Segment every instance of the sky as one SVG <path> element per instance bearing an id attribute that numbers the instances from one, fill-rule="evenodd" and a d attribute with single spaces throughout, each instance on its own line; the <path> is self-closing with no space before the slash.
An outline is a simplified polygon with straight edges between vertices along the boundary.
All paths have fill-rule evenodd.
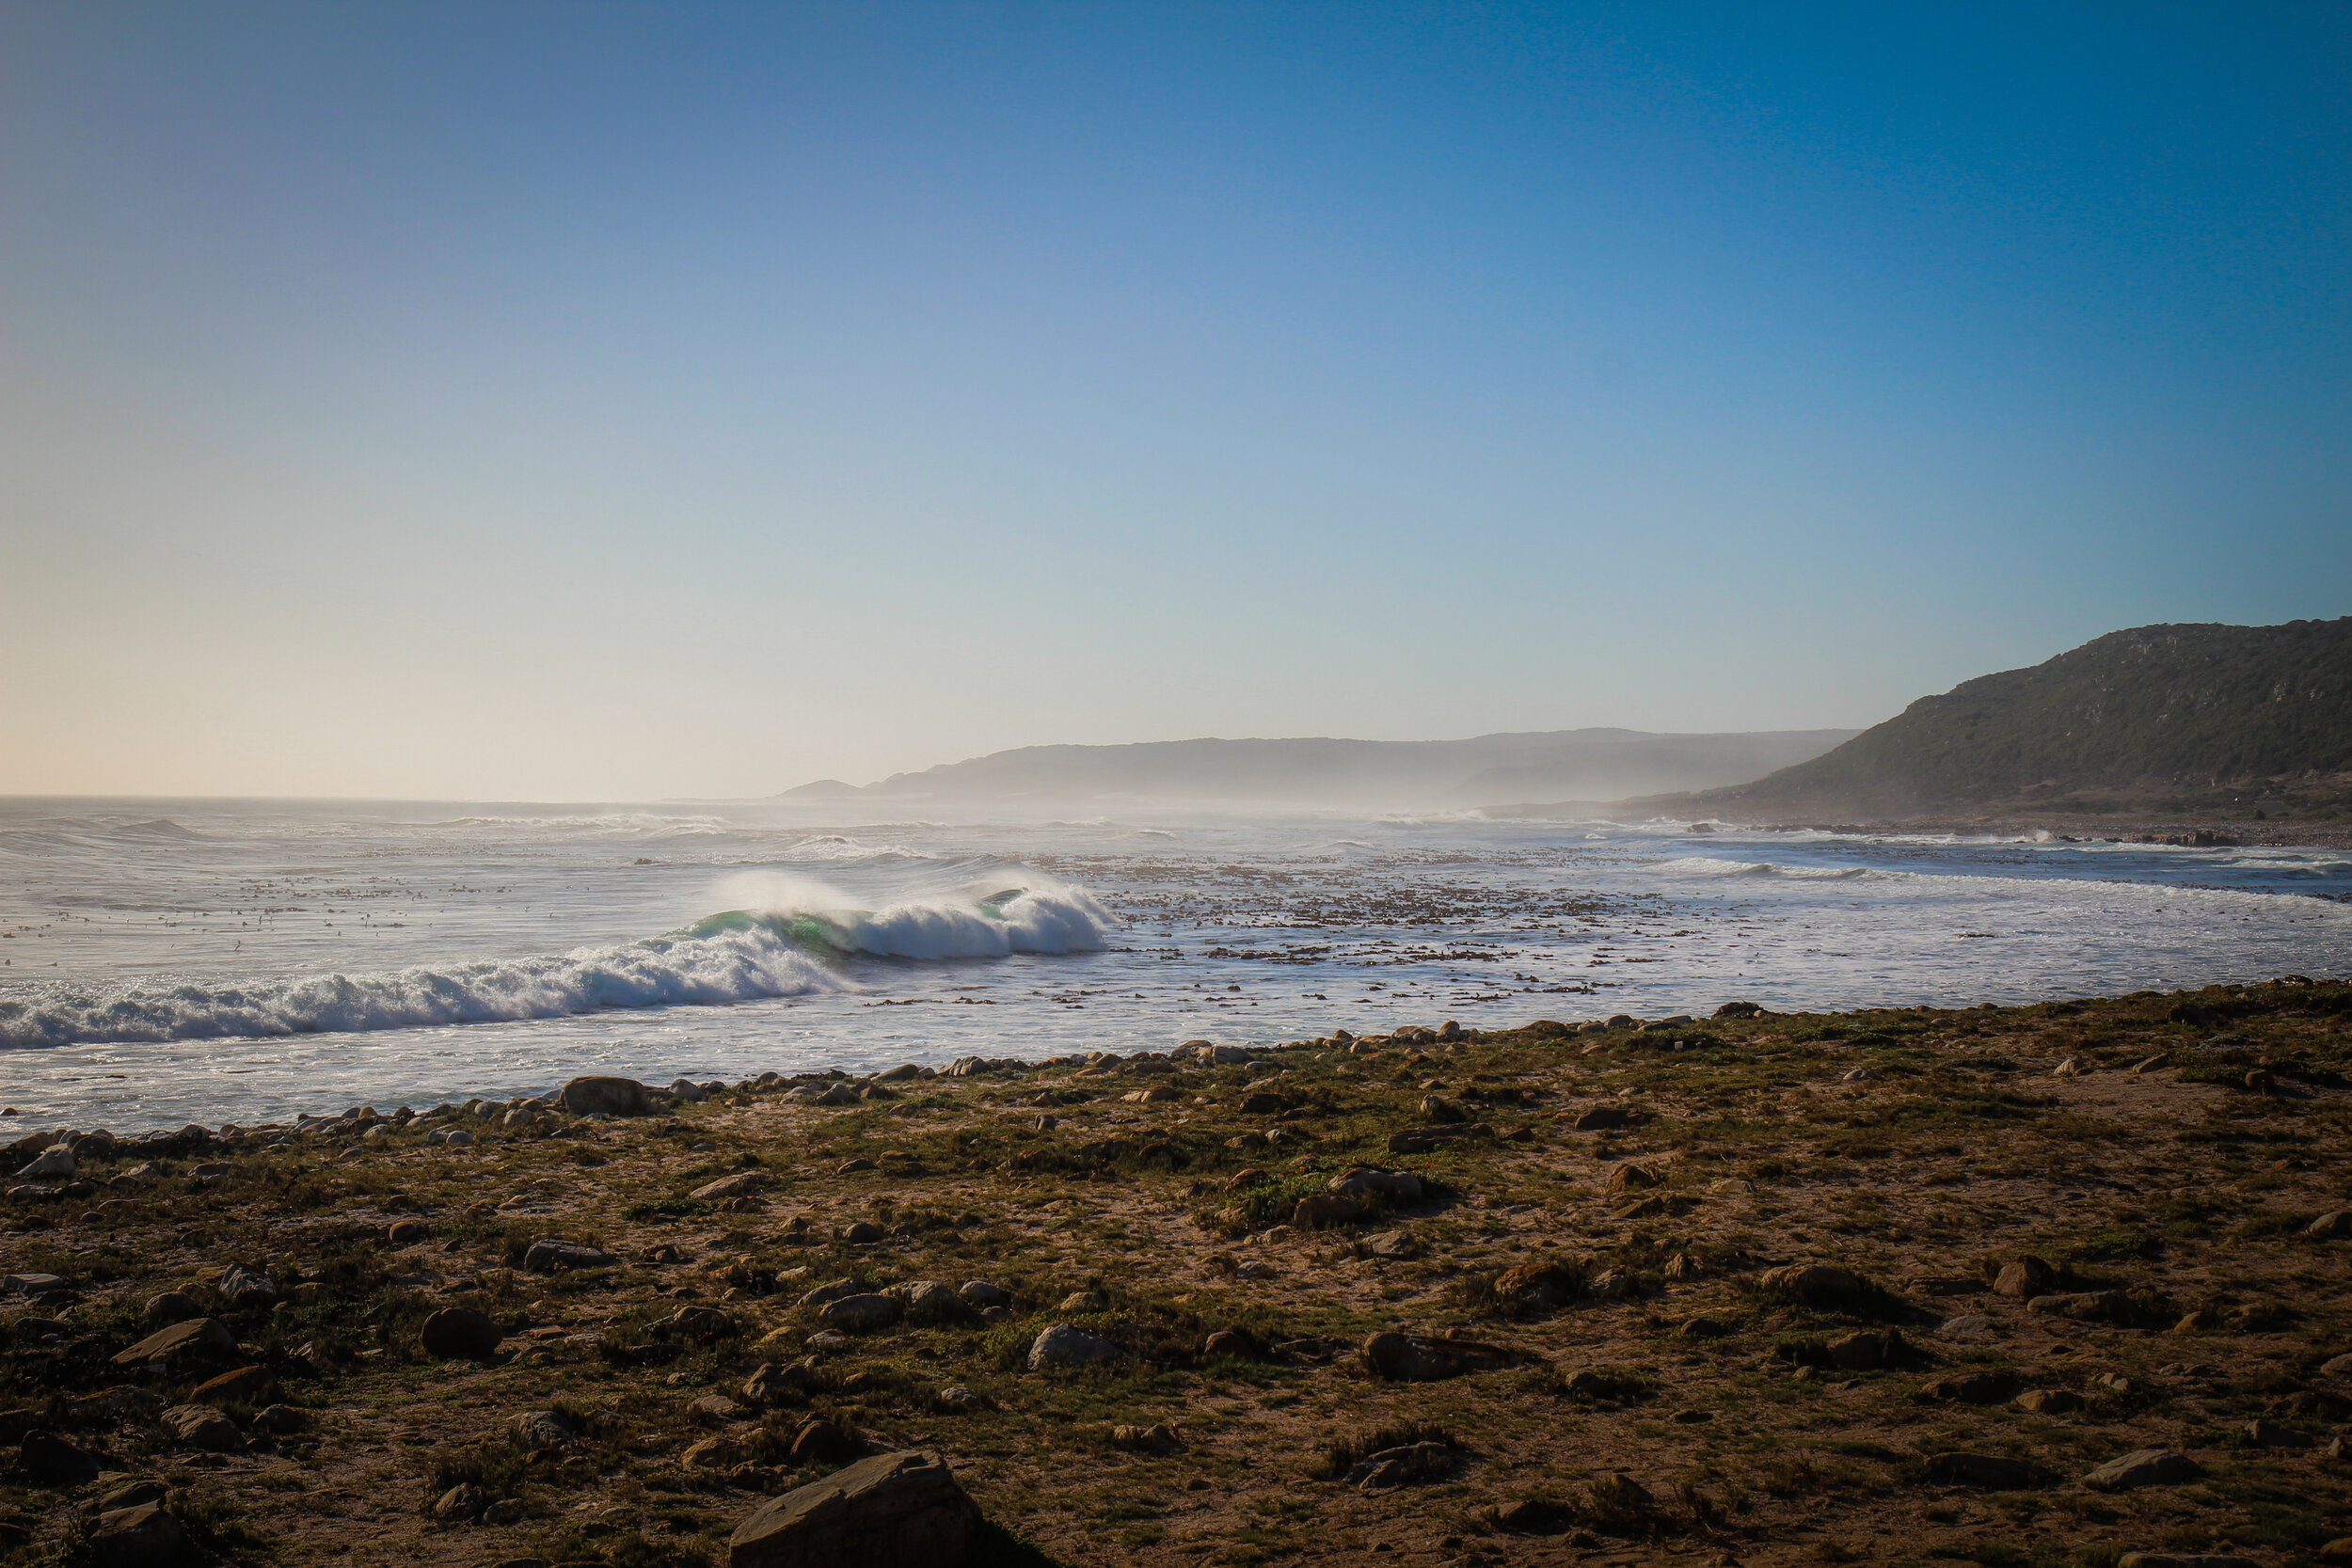
<path id="1" fill-rule="evenodd" d="M 2110 629 L 2158 622 L 2267 623 L 2352 613 L 2352 16 L 2335 5 L 984 4 L 46 4 L 0 6 L 0 792 L 612 800 L 766 795 L 819 776 L 861 781 L 1022 744 L 1295 734 L 1420 739 L 1601 724 L 1687 731 L 1867 725 L 1975 674 L 2038 662 Z"/>

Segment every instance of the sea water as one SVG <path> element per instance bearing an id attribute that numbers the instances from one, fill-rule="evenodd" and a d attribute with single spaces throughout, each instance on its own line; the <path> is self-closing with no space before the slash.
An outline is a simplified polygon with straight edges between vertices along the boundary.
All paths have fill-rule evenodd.
<path id="1" fill-rule="evenodd" d="M 2352 860 L 2332 851 L 1690 830 L 1690 824 L 1534 823 L 1468 816 L 1365 817 L 1138 809 L 1091 820 L 937 820 L 777 802 L 610 807 L 20 800 L 0 801 L 0 1099 L 26 1124 L 142 1129 L 541 1092 L 580 1072 L 624 1072 L 651 1082 L 1101 1050 L 1163 1049 L 1194 1037 L 1241 1045 L 1456 1020 L 1469 1026 L 1707 1011 L 1733 998 L 1781 1009 L 2021 1002 L 2344 971 L 2352 942 Z"/>

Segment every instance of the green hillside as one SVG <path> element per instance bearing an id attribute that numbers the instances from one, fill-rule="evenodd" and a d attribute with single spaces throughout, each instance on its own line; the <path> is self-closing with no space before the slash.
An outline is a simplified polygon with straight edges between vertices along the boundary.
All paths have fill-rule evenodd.
<path id="1" fill-rule="evenodd" d="M 2306 812 L 2352 804 L 2352 617 L 2256 627 L 2212 625 L 2156 626 L 2114 632 L 2032 668 L 1990 674 L 1914 703 L 1902 713 L 1824 754 L 1745 784 L 1686 797 L 1680 805 L 1734 816 L 1820 814 L 1900 816 L 1937 812 L 2030 810 L 2218 810 L 2291 805 Z"/>

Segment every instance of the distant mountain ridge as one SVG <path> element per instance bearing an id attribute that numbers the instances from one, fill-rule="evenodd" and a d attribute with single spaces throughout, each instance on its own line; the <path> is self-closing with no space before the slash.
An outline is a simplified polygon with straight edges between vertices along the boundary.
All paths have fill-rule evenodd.
<path id="1" fill-rule="evenodd" d="M 1630 807 L 1748 819 L 1829 816 L 1888 818 L 1957 812 L 2189 810 L 2249 815 L 2265 801 L 2309 810 L 2352 804 L 2352 617 L 2265 626 L 2161 625 L 2113 632 L 2034 667 L 1981 676 L 1912 704 L 1903 713 L 1823 753 L 1744 784 L 1622 802 Z"/>
<path id="2" fill-rule="evenodd" d="M 829 779 L 784 792 L 787 799 L 1067 802 L 1107 799 L 1305 806 L 1422 808 L 1469 807 L 1543 795 L 1599 801 L 1639 793 L 1702 789 L 1746 780 L 1820 754 L 1854 736 L 1851 729 L 1677 735 L 1596 728 L 1571 731 L 1499 734 L 1460 740 L 1408 742 L 1336 739 L 1198 739 L 1110 746 L 1060 745 L 1021 748 L 887 779 L 862 788 Z"/>

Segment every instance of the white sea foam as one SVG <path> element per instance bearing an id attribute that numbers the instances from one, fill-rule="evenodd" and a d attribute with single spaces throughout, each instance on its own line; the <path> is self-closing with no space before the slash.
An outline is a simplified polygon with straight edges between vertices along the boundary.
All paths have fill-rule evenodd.
<path id="1" fill-rule="evenodd" d="M 773 928 L 753 926 L 556 955 L 371 974 L 310 975 L 243 986 L 159 985 L 100 987 L 55 982 L 0 1002 L 0 1048 L 49 1047 L 84 1042 L 138 1042 L 381 1030 L 557 1017 L 612 1008 L 683 1004 L 710 1005 L 847 989 L 850 983 L 793 947 Z"/>
<path id="2" fill-rule="evenodd" d="M 1705 857 L 1690 857 L 1669 860 L 1662 869 L 1692 875 L 1714 877 L 1775 877 L 1800 880 L 1845 880 L 1878 875 L 1900 875 L 1897 873 L 1878 873 L 1863 867 L 1826 867 L 1785 866 L 1770 863 L 1744 862 Z"/>

